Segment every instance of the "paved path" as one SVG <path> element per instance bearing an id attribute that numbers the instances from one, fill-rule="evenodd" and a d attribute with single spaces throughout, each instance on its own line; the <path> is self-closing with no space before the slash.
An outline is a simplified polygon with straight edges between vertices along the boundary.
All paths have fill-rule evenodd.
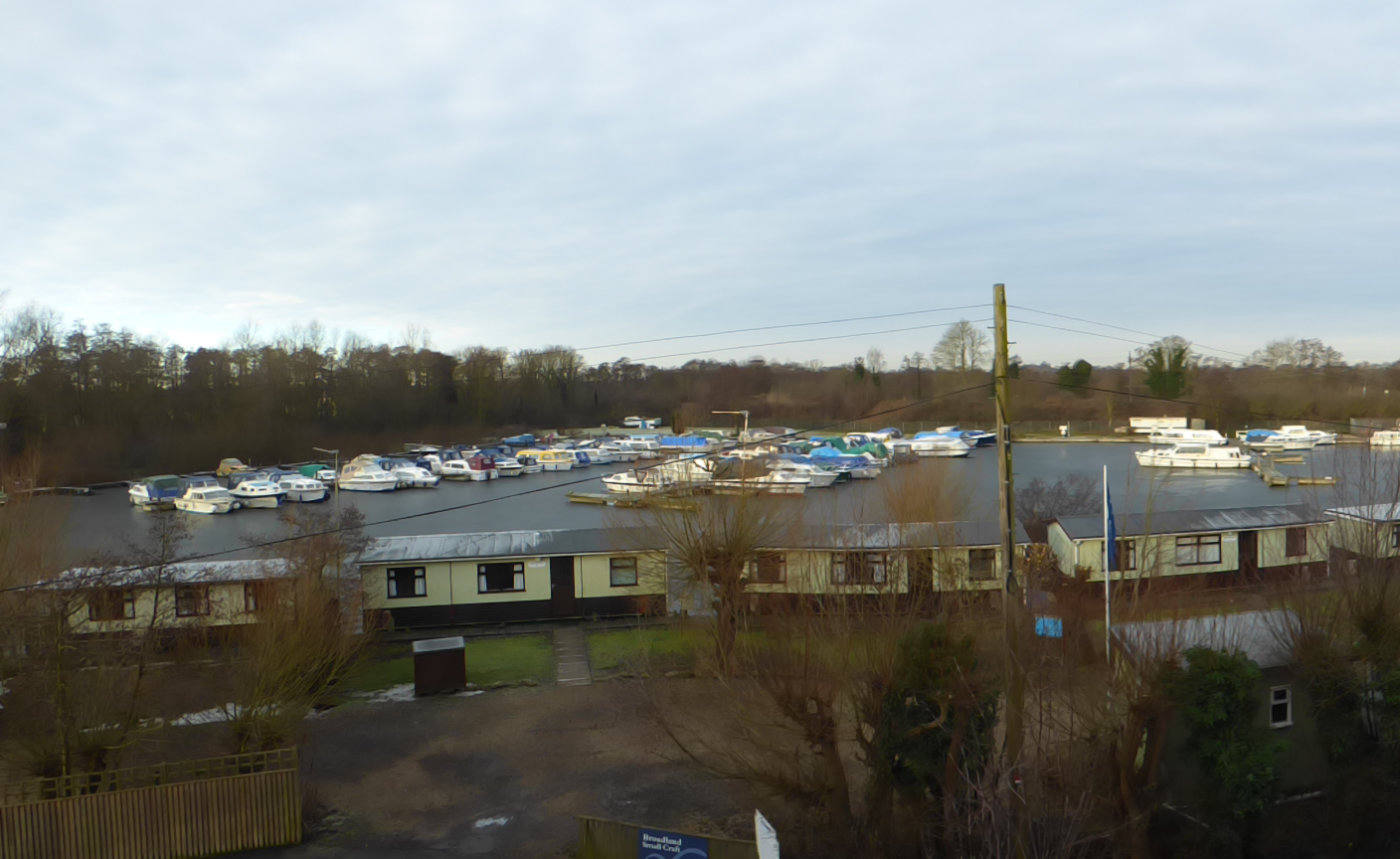
<path id="1" fill-rule="evenodd" d="M 559 626 L 553 631 L 553 640 L 556 671 L 556 683 L 561 686 L 582 686 L 591 685 L 591 672 L 589 666 L 585 635 L 582 627 L 577 625 Z"/>

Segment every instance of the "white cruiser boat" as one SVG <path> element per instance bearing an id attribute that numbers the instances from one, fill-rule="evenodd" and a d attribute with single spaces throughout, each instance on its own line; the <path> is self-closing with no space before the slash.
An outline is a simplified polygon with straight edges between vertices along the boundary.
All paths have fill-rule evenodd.
<path id="1" fill-rule="evenodd" d="M 711 482 L 716 491 L 727 492 L 759 492 L 778 495 L 802 495 L 810 485 L 810 480 L 804 475 L 798 475 L 792 472 L 776 471 L 754 477 L 717 479 Z"/>
<path id="2" fill-rule="evenodd" d="M 242 507 L 272 509 L 278 507 L 285 495 L 285 491 L 277 484 L 259 475 L 254 476 L 230 478 L 234 483 L 228 491 Z"/>
<path id="3" fill-rule="evenodd" d="M 156 475 L 130 483 L 128 492 L 131 503 L 142 509 L 149 510 L 173 508 L 175 500 L 182 494 L 184 487 L 183 481 L 176 475 Z"/>
<path id="4" fill-rule="evenodd" d="M 1223 446 L 1228 443 L 1228 439 L 1218 431 L 1209 429 L 1166 428 L 1154 431 L 1148 435 L 1148 443 L 1156 445 L 1201 444 L 1212 446 Z"/>
<path id="5" fill-rule="evenodd" d="M 496 456 L 494 459 L 496 469 L 498 476 L 503 478 L 510 477 L 518 477 L 524 474 L 525 470 L 523 465 L 517 458 L 509 456 Z"/>
<path id="6" fill-rule="evenodd" d="M 666 489 L 676 485 L 675 479 L 669 475 L 656 469 L 632 469 L 603 477 L 602 481 L 607 489 L 612 492 L 629 495 L 643 495 Z"/>
<path id="7" fill-rule="evenodd" d="M 1337 434 L 1320 430 L 1310 430 L 1304 425 L 1282 425 L 1278 431 L 1278 435 L 1286 439 L 1307 439 L 1318 445 L 1330 445 L 1336 443 Z"/>
<path id="8" fill-rule="evenodd" d="M 1242 445 L 1253 450 L 1271 452 L 1312 450 L 1318 443 L 1314 438 L 1305 435 L 1285 436 L 1277 431 L 1265 429 L 1255 429 L 1236 433 Z"/>
<path id="9" fill-rule="evenodd" d="M 417 465 L 411 462 L 390 460 L 382 464 L 383 468 L 394 476 L 400 488 L 435 488 L 441 480 L 441 475 L 434 474 L 428 469 Z"/>
<path id="10" fill-rule="evenodd" d="M 628 438 L 619 440 L 616 444 L 626 450 L 636 452 L 639 459 L 652 459 L 657 458 L 661 455 L 660 444 L 655 439 L 647 438 Z"/>
<path id="11" fill-rule="evenodd" d="M 824 488 L 834 485 L 839 477 L 839 473 L 835 471 L 829 471 L 809 463 L 801 463 L 784 460 L 776 460 L 769 464 L 770 473 L 777 472 L 787 472 L 806 477 L 811 487 L 816 488 Z"/>
<path id="12" fill-rule="evenodd" d="M 229 490 L 211 481 L 207 483 L 192 483 L 186 486 L 183 494 L 174 500 L 175 509 L 184 512 L 199 514 L 226 514 L 240 505 Z"/>
<path id="13" fill-rule="evenodd" d="M 702 457 L 690 456 L 670 460 L 650 467 L 649 471 L 665 475 L 674 482 L 683 484 L 706 483 L 712 482 L 714 478 L 714 468 L 712 463 Z"/>
<path id="14" fill-rule="evenodd" d="M 1400 429 L 1390 429 L 1386 430 L 1378 430 L 1372 433 L 1370 440 L 1371 446 L 1377 448 L 1400 448 Z"/>
<path id="15" fill-rule="evenodd" d="M 928 435 L 920 434 L 909 440 L 908 445 L 909 451 L 918 457 L 967 457 L 970 453 L 973 447 L 960 438 L 947 435 L 932 434 Z"/>
<path id="16" fill-rule="evenodd" d="M 1165 449 L 1159 448 L 1135 451 L 1134 455 L 1139 465 L 1146 467 L 1188 468 L 1203 469 L 1239 469 L 1248 468 L 1253 464 L 1250 458 L 1242 449 L 1231 447 L 1220 447 L 1197 443 L 1174 445 Z"/>
<path id="17" fill-rule="evenodd" d="M 328 497 L 327 487 L 321 480 L 290 471 L 273 471 L 265 474 L 266 479 L 276 484 L 285 494 L 284 499 L 289 502 L 312 503 L 323 501 Z"/>
<path id="18" fill-rule="evenodd" d="M 591 442 L 584 442 L 574 450 L 586 453 L 592 464 L 609 464 L 615 461 L 611 451 L 599 444 Z"/>
<path id="19" fill-rule="evenodd" d="M 614 441 L 609 441 L 602 444 L 598 447 L 612 457 L 612 461 L 617 462 L 635 462 L 639 457 L 639 452 L 630 448 L 625 447 Z"/>
<path id="20" fill-rule="evenodd" d="M 376 457 L 362 454 L 343 467 L 337 481 L 337 485 L 341 490 L 352 491 L 393 491 L 399 487 L 398 479 L 391 473 L 380 466 Z"/>
<path id="21" fill-rule="evenodd" d="M 528 475 L 542 473 L 543 467 L 536 457 L 525 451 L 516 452 L 515 458 L 521 467 L 522 473 Z"/>

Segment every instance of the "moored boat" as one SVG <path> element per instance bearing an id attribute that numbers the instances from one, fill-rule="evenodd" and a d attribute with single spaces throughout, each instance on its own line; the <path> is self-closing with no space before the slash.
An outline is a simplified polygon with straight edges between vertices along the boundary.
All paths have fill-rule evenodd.
<path id="1" fill-rule="evenodd" d="M 360 455 L 344 466 L 336 481 L 339 489 L 349 491 L 370 491 L 379 492 L 396 490 L 399 485 L 398 479 L 379 465 L 378 457 L 370 455 Z"/>
<path id="2" fill-rule="evenodd" d="M 1156 445 L 1199 444 L 1214 446 L 1225 446 L 1229 440 L 1217 430 L 1207 429 L 1173 428 L 1166 428 L 1157 430 L 1149 434 L 1148 443 Z"/>
<path id="3" fill-rule="evenodd" d="M 131 503 L 139 508 L 148 510 L 173 508 L 175 499 L 183 493 L 184 485 L 181 479 L 175 475 L 156 475 L 132 482 L 129 486 L 128 493 Z"/>
<path id="4" fill-rule="evenodd" d="M 1174 445 L 1170 447 L 1135 451 L 1134 455 L 1139 465 L 1146 467 L 1187 468 L 1200 469 L 1238 469 L 1249 468 L 1253 461 L 1244 451 L 1234 447 L 1221 447 L 1198 443 Z"/>
<path id="5" fill-rule="evenodd" d="M 230 478 L 229 492 L 242 507 L 253 508 L 273 509 L 279 506 L 286 493 L 278 485 L 265 477 L 260 472 L 250 475 L 236 475 Z"/>
<path id="6" fill-rule="evenodd" d="M 205 479 L 187 479 L 183 493 L 174 500 L 174 508 L 179 511 L 198 514 L 221 514 L 230 512 L 240 505 L 228 489 L 218 484 L 211 478 Z"/>
<path id="7" fill-rule="evenodd" d="M 1400 429 L 1389 429 L 1385 430 L 1378 430 L 1372 433 L 1369 440 L 1372 447 L 1379 448 L 1400 448 Z"/>
<path id="8" fill-rule="evenodd" d="M 675 479 L 666 473 L 655 469 L 630 469 L 625 471 L 603 477 L 602 482 L 610 492 L 629 495 L 643 495 L 673 487 L 676 483 Z"/>
<path id="9" fill-rule="evenodd" d="M 313 477 L 308 477 L 297 472 L 275 468 L 265 473 L 266 479 L 276 484 L 284 493 L 284 499 L 289 502 L 304 503 L 314 503 L 326 500 L 328 493 L 325 483 Z"/>

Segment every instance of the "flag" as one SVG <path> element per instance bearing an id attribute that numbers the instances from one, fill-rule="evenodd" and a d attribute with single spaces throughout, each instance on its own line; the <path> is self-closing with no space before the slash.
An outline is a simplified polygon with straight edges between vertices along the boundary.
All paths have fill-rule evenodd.
<path id="1" fill-rule="evenodd" d="M 1106 552 L 1107 570 L 1114 570 L 1118 568 L 1118 550 L 1116 536 L 1116 527 L 1110 493 L 1105 479 L 1104 493 L 1105 513 Z"/>

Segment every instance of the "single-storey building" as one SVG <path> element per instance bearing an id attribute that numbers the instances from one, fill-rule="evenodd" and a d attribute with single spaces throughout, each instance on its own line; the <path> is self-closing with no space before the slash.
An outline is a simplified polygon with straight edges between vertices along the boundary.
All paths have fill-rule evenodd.
<path id="1" fill-rule="evenodd" d="M 1400 563 L 1400 502 L 1384 502 L 1373 504 L 1331 508 L 1325 512 L 1333 518 L 1331 541 L 1333 547 L 1343 559 L 1354 561 L 1363 559 L 1391 564 Z"/>
<path id="2" fill-rule="evenodd" d="M 376 537 L 358 559 L 365 609 L 381 625 L 391 621 L 394 627 L 443 626 L 464 623 L 639 614 L 664 611 L 666 588 L 664 556 L 658 551 L 632 549 L 625 533 L 607 529 L 571 529 Z"/>
<path id="3" fill-rule="evenodd" d="M 1111 579 L 1125 581 L 1158 577 L 1190 577 L 1217 585 L 1244 584 L 1264 578 L 1292 575 L 1302 571 L 1320 575 L 1326 573 L 1330 542 L 1329 519 L 1303 505 L 1279 505 L 1205 510 L 1182 510 L 1119 514 L 1114 518 L 1117 543 L 1117 569 L 1111 571 Z M 1103 582 L 1104 523 L 1100 515 L 1061 517 L 1047 527 L 1047 541 L 1063 576 Z"/>

